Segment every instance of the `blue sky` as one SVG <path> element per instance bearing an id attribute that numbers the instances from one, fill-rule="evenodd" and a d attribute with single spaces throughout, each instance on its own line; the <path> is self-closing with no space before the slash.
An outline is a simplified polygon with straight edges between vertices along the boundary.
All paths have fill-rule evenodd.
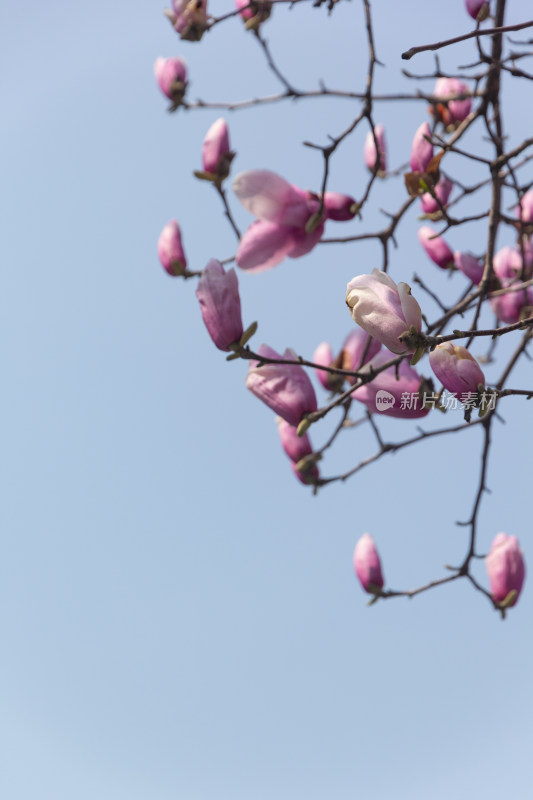
<path id="1" fill-rule="evenodd" d="M 220 111 L 169 114 L 151 72 L 156 56 L 183 55 L 189 64 L 190 97 L 234 99 L 278 91 L 252 39 L 235 19 L 213 31 L 198 45 L 178 41 L 157 3 L 96 1 L 89 6 L 5 3 L 0 48 L 4 81 L 1 337 L 3 372 L 2 545 L 0 590 L 2 795 L 13 800 L 249 799 L 306 800 L 367 796 L 389 799 L 525 796 L 530 780 L 528 743 L 532 651 L 527 631 L 532 603 L 529 585 L 503 625 L 484 598 L 458 583 L 420 597 L 368 606 L 351 569 L 353 546 L 365 530 L 377 540 L 388 585 L 404 589 L 443 574 L 443 564 L 461 561 L 466 533 L 453 523 L 469 516 L 478 476 L 479 430 L 397 454 L 315 497 L 295 481 L 277 438 L 273 414 L 244 389 L 246 364 L 225 362 L 204 331 L 192 283 L 169 279 L 156 260 L 156 239 L 169 218 L 179 218 L 191 269 L 234 254 L 234 240 L 212 188 L 194 180 L 204 134 Z M 374 244 L 322 246 L 263 275 L 239 275 L 245 323 L 260 321 L 256 342 L 309 354 L 326 338 L 337 348 L 351 328 L 343 297 L 347 280 L 379 265 L 380 249 Z M 236 171 L 271 168 L 301 186 L 318 189 L 323 164 L 301 140 L 323 143 L 353 120 L 359 104 L 317 100 L 228 115 Z M 366 59 L 360 3 L 341 3 L 329 19 L 324 8 L 278 8 L 264 30 L 279 61 L 297 86 L 362 87 Z M 498 530 L 518 535 L 528 559 L 530 516 L 524 493 L 529 408 L 523 399 L 511 399 L 497 428 L 487 496 L 480 516 L 480 548 L 487 549 Z M 407 18 L 390 21 L 390 7 L 376 8 L 378 92 L 405 89 L 400 52 L 410 46 L 470 30 L 471 22 L 459 0 L 437 18 L 433 4 L 412 1 Z M 416 209 L 398 235 L 390 274 L 408 282 L 416 270 L 445 294 L 450 282 L 429 262 L 416 240 Z M 375 119 L 386 124 L 392 167 L 407 160 L 413 132 L 426 117 L 425 103 L 379 105 Z M 330 188 L 358 195 L 365 184 L 361 130 L 333 161 Z M 363 223 L 328 224 L 328 236 L 382 226 L 379 207 L 394 210 L 404 198 L 401 180 L 381 185 Z M 531 87 L 510 87 L 504 108 L 510 145 L 529 135 L 522 108 L 531 106 Z M 358 428 L 347 433 L 324 472 L 345 468 L 368 454 L 371 439 Z M 484 250 L 483 224 L 466 226 L 448 237 L 453 249 Z M 473 60 L 470 48 L 463 44 L 441 58 L 448 67 Z M 425 53 L 408 64 L 413 72 L 431 72 L 433 59 Z M 412 425 L 386 421 L 386 435 L 411 435 Z M 512 384 L 531 386 L 530 366 L 524 364 Z M 520 22 L 524 4 L 509 2 L 508 22 Z M 330 429 L 325 423 L 311 434 L 318 444 Z M 233 203 L 242 229 L 251 218 Z"/>

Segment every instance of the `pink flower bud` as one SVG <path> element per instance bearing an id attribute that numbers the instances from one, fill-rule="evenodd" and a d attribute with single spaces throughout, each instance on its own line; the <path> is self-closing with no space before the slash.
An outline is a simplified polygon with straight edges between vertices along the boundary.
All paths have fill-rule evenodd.
<path id="1" fill-rule="evenodd" d="M 291 460 L 291 465 L 293 472 L 300 482 L 307 484 L 315 484 L 319 477 L 319 471 L 315 461 L 306 459 L 306 457 L 312 455 L 312 449 L 309 437 L 305 432 L 302 436 L 298 436 L 297 428 L 291 425 L 279 417 L 277 418 L 278 430 L 284 451 Z"/>
<path id="2" fill-rule="evenodd" d="M 313 355 L 312 360 L 317 364 L 328 367 L 332 367 L 334 360 L 332 349 L 328 342 L 324 342 L 318 346 Z M 336 383 L 338 383 L 338 376 L 320 369 L 315 369 L 315 373 L 319 381 L 326 390 L 331 391 Z"/>
<path id="3" fill-rule="evenodd" d="M 361 328 L 354 328 L 345 339 L 342 350 L 343 357 L 342 368 L 347 370 L 356 371 L 360 370 L 362 366 L 370 361 L 380 350 L 382 345 L 379 341 L 371 337 Z M 356 378 L 348 378 L 349 383 L 354 383 Z"/>
<path id="4" fill-rule="evenodd" d="M 424 379 L 403 359 L 398 367 L 392 366 L 376 375 L 371 382 L 363 385 L 352 393 L 352 397 L 365 404 L 371 413 L 377 413 L 398 418 L 420 418 L 428 415 L 429 409 L 423 407 L 423 400 L 420 396 L 420 388 Z M 376 369 L 391 360 L 390 355 L 384 351 L 380 351 L 373 359 L 359 371 L 363 373 Z"/>
<path id="5" fill-rule="evenodd" d="M 429 355 L 429 359 L 432 370 L 444 387 L 452 394 L 459 395 L 471 392 L 478 392 L 478 385 L 485 386 L 485 377 L 477 361 L 466 348 L 449 341 L 437 346 Z"/>
<path id="6" fill-rule="evenodd" d="M 365 140 L 364 149 L 364 158 L 365 164 L 372 173 L 376 167 L 376 161 L 380 162 L 377 165 L 378 175 L 386 173 L 387 165 L 386 145 L 385 136 L 385 130 L 383 124 L 377 124 L 374 129 L 375 139 L 372 130 L 368 132 Z M 378 147 L 378 151 L 376 151 L 375 138 L 377 141 Z"/>
<path id="7" fill-rule="evenodd" d="M 192 41 L 199 41 L 207 28 L 207 0 L 173 0 L 174 19 L 173 22 L 175 30 L 179 33 L 181 39 Z"/>
<path id="8" fill-rule="evenodd" d="M 373 594 L 379 594 L 384 584 L 384 580 L 379 556 L 373 540 L 369 533 L 365 533 L 358 541 L 355 548 L 353 560 L 355 572 L 365 592 Z"/>
<path id="9" fill-rule="evenodd" d="M 413 352 L 416 348 L 405 343 L 398 338 L 412 326 L 420 333 L 422 324 L 421 309 L 411 293 L 410 287 L 405 283 L 396 284 L 386 273 L 374 269 L 371 275 L 361 275 L 354 278 L 347 284 L 346 301 L 350 309 L 353 320 L 370 335 L 383 344 L 393 353 L 401 354 Z"/>
<path id="10" fill-rule="evenodd" d="M 172 101 L 178 102 L 183 98 L 187 84 L 187 70 L 185 61 L 177 57 L 164 58 L 158 57 L 154 64 L 154 72 L 158 84 L 162 92 Z"/>
<path id="11" fill-rule="evenodd" d="M 436 236 L 434 231 L 429 226 L 424 226 L 418 230 L 418 237 L 427 254 L 435 264 L 444 269 L 448 268 L 454 264 L 454 255 L 450 248 L 440 236 Z"/>
<path id="12" fill-rule="evenodd" d="M 161 263 L 169 275 L 175 276 L 180 275 L 187 265 L 187 263 L 181 239 L 181 233 L 180 228 L 176 220 L 171 220 L 164 228 L 160 235 L 158 242 L 158 255 Z"/>
<path id="13" fill-rule="evenodd" d="M 521 275 L 523 264 L 522 254 L 518 248 L 503 247 L 495 255 L 493 259 L 493 270 L 497 277 L 501 280 L 518 278 Z M 525 267 L 524 276 L 529 278 L 532 256 L 530 248 L 526 242 L 524 247 Z"/>
<path id="14" fill-rule="evenodd" d="M 530 190 L 522 197 L 520 203 L 516 207 L 516 216 L 524 222 L 533 223 L 533 190 Z"/>
<path id="15" fill-rule="evenodd" d="M 492 309 L 500 321 L 510 324 L 514 324 L 524 317 L 533 316 L 533 287 L 529 286 L 522 288 L 523 284 L 521 281 L 517 280 L 502 278 L 500 282 L 502 289 L 508 290 L 503 294 L 490 297 L 490 304 Z"/>
<path id="16" fill-rule="evenodd" d="M 462 100 L 450 100 L 444 105 L 437 103 L 437 112 L 442 122 L 447 125 L 462 121 L 467 117 L 471 110 L 472 103 L 470 98 L 466 98 Z M 457 78 L 439 78 L 436 82 L 433 94 L 444 102 L 450 96 L 466 93 L 470 91 L 469 87 Z"/>
<path id="17" fill-rule="evenodd" d="M 207 265 L 199 280 L 196 295 L 199 301 L 203 320 L 208 332 L 216 346 L 220 349 L 226 351 L 230 349 L 230 345 L 240 341 L 243 331 L 238 281 L 235 271 L 231 269 L 226 273 L 223 266 L 219 261 L 212 259 Z"/>
<path id="18" fill-rule="evenodd" d="M 325 192 L 324 197 L 324 208 L 327 219 L 338 221 L 348 221 L 354 218 L 357 204 L 354 198 L 345 194 L 334 192 Z"/>
<path id="19" fill-rule="evenodd" d="M 417 130 L 413 139 L 410 163 L 411 169 L 415 172 L 419 172 L 423 173 L 426 169 L 433 156 L 433 145 L 426 139 L 431 137 L 431 133 L 429 125 L 426 121 Z"/>
<path id="20" fill-rule="evenodd" d="M 489 12 L 489 3 L 485 0 L 465 0 L 466 9 L 469 15 L 475 20 L 481 20 L 485 19 Z"/>
<path id="21" fill-rule="evenodd" d="M 502 603 L 512 590 L 517 594 L 509 605 L 514 607 L 521 592 L 525 577 L 525 562 L 516 536 L 509 536 L 504 533 L 498 533 L 485 560 L 487 572 L 490 580 L 490 589 L 493 599 L 497 603 Z"/>
<path id="22" fill-rule="evenodd" d="M 209 129 L 205 137 L 202 148 L 202 155 L 203 171 L 222 178 L 228 177 L 232 154 L 230 149 L 228 128 L 226 121 L 222 118 L 218 118 Z"/>
<path id="23" fill-rule="evenodd" d="M 235 0 L 236 8 L 240 10 L 240 17 L 247 23 L 246 28 L 257 29 L 261 23 L 267 20 L 271 14 L 272 4 L 267 0 Z"/>
<path id="24" fill-rule="evenodd" d="M 449 196 L 453 187 L 453 182 L 444 177 L 440 179 L 435 188 L 435 196 L 439 199 L 441 206 L 445 208 L 448 202 Z M 423 213 L 428 214 L 433 214 L 440 211 L 440 207 L 436 199 L 428 192 L 421 196 L 421 204 Z"/>
<path id="25" fill-rule="evenodd" d="M 305 371 L 298 364 L 265 364 L 259 367 L 257 361 L 251 361 L 246 383 L 247 388 L 281 417 L 293 426 L 297 426 L 305 414 L 317 411 L 317 401 L 313 387 Z M 294 351 L 287 349 L 282 356 L 266 345 L 262 345 L 258 351 L 258 355 L 273 359 L 298 359 Z"/>
<path id="26" fill-rule="evenodd" d="M 484 270 L 484 266 L 475 257 L 468 253 L 463 253 L 456 251 L 453 255 L 454 263 L 458 270 L 462 272 L 474 283 L 477 285 L 481 281 Z"/>
<path id="27" fill-rule="evenodd" d="M 277 417 L 278 431 L 283 449 L 289 458 L 296 464 L 303 458 L 313 453 L 309 437 L 306 433 L 299 437 L 297 433 L 297 428 L 280 417 Z"/>

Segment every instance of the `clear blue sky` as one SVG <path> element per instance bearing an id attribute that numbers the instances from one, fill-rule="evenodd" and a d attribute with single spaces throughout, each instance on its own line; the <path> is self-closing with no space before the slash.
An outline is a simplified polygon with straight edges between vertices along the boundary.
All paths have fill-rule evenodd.
<path id="1" fill-rule="evenodd" d="M 411 601 L 381 602 L 369 609 L 350 565 L 355 541 L 368 530 L 379 545 L 388 586 L 406 589 L 443 574 L 443 564 L 462 560 L 466 532 L 453 523 L 469 516 L 478 474 L 479 430 L 401 453 L 316 496 L 296 482 L 279 444 L 272 413 L 244 390 L 245 363 L 227 364 L 203 330 L 192 283 L 169 279 L 157 262 L 156 241 L 169 218 L 179 218 L 191 269 L 233 254 L 235 244 L 212 188 L 194 180 L 204 134 L 219 112 L 169 114 L 151 72 L 156 56 L 184 55 L 190 68 L 190 97 L 232 99 L 278 91 L 253 41 L 236 18 L 211 32 L 199 46 L 178 41 L 156 2 L 8 3 L 2 9 L 2 278 L 0 325 L 3 383 L 1 576 L 0 791 L 8 800 L 314 800 L 371 797 L 381 800 L 525 797 L 530 784 L 531 640 L 532 595 L 529 584 L 504 625 L 483 597 L 456 583 Z M 351 325 L 343 300 L 347 280 L 379 265 L 380 249 L 372 245 L 318 247 L 311 255 L 261 275 L 239 275 L 245 323 L 260 320 L 256 341 L 310 355 L 323 338 L 338 347 Z M 360 105 L 315 101 L 228 115 L 236 171 L 271 168 L 301 186 L 318 189 L 323 165 L 302 139 L 323 143 L 352 120 Z M 362 87 L 366 58 L 359 1 L 335 9 L 279 8 L 264 29 L 281 64 L 297 86 Z M 519 398 L 506 405 L 506 427 L 499 424 L 480 523 L 482 550 L 499 530 L 518 535 L 530 561 L 530 507 L 527 501 L 529 406 Z M 398 76 L 402 49 L 472 28 L 460 0 L 445 5 L 413 1 L 392 21 L 392 3 L 376 3 L 376 49 L 387 68 L 378 70 L 377 89 L 389 91 L 411 87 Z M 386 124 L 392 167 L 407 160 L 413 132 L 426 117 L 425 103 L 379 106 L 375 119 Z M 390 274 L 408 282 L 416 270 L 447 292 L 447 278 L 437 273 L 417 243 L 415 208 L 399 236 Z M 333 163 L 330 187 L 359 196 L 365 183 L 362 130 Z M 511 144 L 528 135 L 532 89 L 523 84 L 503 105 Z M 369 453 L 370 438 L 356 429 L 345 436 L 326 472 L 349 466 Z M 382 226 L 378 207 L 394 210 L 405 196 L 400 182 L 380 186 L 363 226 Z M 484 250 L 484 227 L 467 226 L 447 238 L 454 249 Z M 448 67 L 472 60 L 472 50 L 464 44 L 441 58 Z M 362 222 L 328 224 L 327 235 L 362 231 Z M 433 58 L 423 54 L 409 63 L 414 73 L 431 71 Z M 525 4 L 509 2 L 508 22 L 521 22 Z M 387 434 L 414 430 L 409 422 L 384 425 Z M 515 384 L 532 385 L 528 365 Z M 243 229 L 251 217 L 234 206 Z M 231 7 L 218 1 L 213 14 Z M 319 443 L 327 425 L 312 434 Z"/>

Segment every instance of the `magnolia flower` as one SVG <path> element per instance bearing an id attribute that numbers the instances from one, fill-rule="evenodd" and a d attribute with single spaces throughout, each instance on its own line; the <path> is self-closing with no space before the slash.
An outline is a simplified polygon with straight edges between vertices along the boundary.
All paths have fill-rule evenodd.
<path id="1" fill-rule="evenodd" d="M 428 415 L 429 409 L 424 407 L 420 395 L 421 386 L 426 381 L 408 364 L 407 360 L 402 360 L 399 365 L 389 367 L 376 375 L 370 382 L 362 385 L 352 393 L 352 397 L 365 404 L 371 413 L 377 413 L 398 418 L 420 418 Z M 360 370 L 361 374 L 368 373 L 373 369 L 377 369 L 392 359 L 386 351 L 380 351 L 373 359 Z"/>
<path id="2" fill-rule="evenodd" d="M 175 29 L 180 35 L 181 39 L 192 41 L 199 41 L 207 28 L 207 0 L 173 0 L 173 14 L 168 14 Z"/>
<path id="3" fill-rule="evenodd" d="M 268 19 L 271 13 L 272 7 L 272 3 L 267 0 L 235 0 L 236 7 L 239 11 L 241 17 L 246 24 L 246 28 L 255 30 L 259 28 L 260 24 Z"/>
<path id="4" fill-rule="evenodd" d="M 444 269 L 454 265 L 454 257 L 453 253 L 442 237 L 436 236 L 434 231 L 429 226 L 422 226 L 418 232 L 418 237 L 427 254 L 435 264 Z"/>
<path id="5" fill-rule="evenodd" d="M 257 361 L 251 361 L 249 370 L 245 385 L 251 392 L 291 425 L 298 426 L 303 416 L 317 410 L 317 402 L 315 393 L 310 380 L 303 368 L 296 364 L 283 364 L 269 363 L 259 366 Z M 259 355 L 271 359 L 278 359 L 297 360 L 297 355 L 288 348 L 281 357 L 275 350 L 263 344 L 258 351 Z"/>
<path id="6" fill-rule="evenodd" d="M 278 427 L 278 431 L 283 449 L 291 461 L 291 466 L 296 477 L 304 484 L 315 483 L 319 476 L 319 471 L 314 461 L 310 459 L 306 462 L 306 457 L 312 455 L 312 448 L 309 437 L 306 432 L 302 436 L 298 436 L 297 429 L 279 416 L 277 419 Z"/>
<path id="7" fill-rule="evenodd" d="M 533 190 L 529 190 L 526 194 L 524 194 L 516 208 L 516 216 L 524 222 L 533 223 Z"/>
<path id="8" fill-rule="evenodd" d="M 529 286 L 524 287 L 522 282 L 514 279 L 502 278 L 500 280 L 501 288 L 507 290 L 502 294 L 498 294 L 490 297 L 490 304 L 492 309 L 500 321 L 510 324 L 514 324 L 524 317 L 533 315 L 533 287 Z"/>
<path id="9" fill-rule="evenodd" d="M 223 180 L 229 173 L 231 161 L 234 155 L 230 148 L 228 127 L 226 121 L 222 118 L 218 118 L 209 129 L 204 139 L 202 150 L 202 163 L 204 172 L 216 179 Z"/>
<path id="10" fill-rule="evenodd" d="M 379 556 L 373 540 L 369 533 L 365 533 L 359 540 L 356 545 L 353 558 L 354 568 L 356 574 L 364 590 L 369 593 L 374 594 L 379 594 L 384 584 L 384 580 Z"/>
<path id="11" fill-rule="evenodd" d="M 439 78 L 436 82 L 433 93 L 435 97 L 444 100 L 445 104 L 438 102 L 435 108 L 439 119 L 447 126 L 462 121 L 467 117 L 471 110 L 472 102 L 470 98 L 466 98 L 462 100 L 450 100 L 446 102 L 446 99 L 450 96 L 466 93 L 470 91 L 468 86 L 457 78 Z"/>
<path id="12" fill-rule="evenodd" d="M 158 255 L 161 263 L 169 275 L 174 276 L 181 275 L 187 266 L 187 262 L 182 244 L 180 228 L 176 220 L 171 220 L 164 228 L 160 235 L 158 242 Z"/>
<path id="13" fill-rule="evenodd" d="M 184 96 L 187 84 L 187 70 L 185 61 L 178 57 L 172 57 L 168 58 L 158 57 L 154 64 L 154 73 L 158 84 L 162 92 L 173 102 L 175 106 L 179 105 Z"/>
<path id="14" fill-rule="evenodd" d="M 454 266 L 464 274 L 476 285 L 481 281 L 485 267 L 475 257 L 468 253 L 463 253 L 456 251 L 453 255 Z"/>
<path id="15" fill-rule="evenodd" d="M 373 173 L 376 168 L 377 161 L 377 167 L 378 175 L 385 173 L 387 168 L 386 146 L 385 137 L 385 130 L 383 124 L 377 124 L 374 129 L 374 135 L 372 131 L 367 132 L 364 148 L 364 160 L 368 169 Z M 376 142 L 377 140 L 378 150 L 376 150 Z"/>
<path id="16" fill-rule="evenodd" d="M 322 342 L 316 349 L 312 357 L 313 362 L 322 366 L 329 367 L 333 366 L 336 359 L 334 358 L 331 346 L 328 342 Z M 338 376 L 321 369 L 315 369 L 315 373 L 319 381 L 326 390 L 332 391 L 342 384 L 342 376 Z"/>
<path id="17" fill-rule="evenodd" d="M 524 260 L 519 248 L 505 247 L 501 248 L 495 255 L 493 259 L 493 271 L 500 280 L 513 279 L 521 276 L 523 266 L 525 266 L 524 277 L 530 277 L 533 260 L 533 255 L 530 247 L 528 243 L 524 243 Z"/>
<path id="18" fill-rule="evenodd" d="M 362 366 L 370 361 L 381 349 L 381 342 L 370 336 L 361 328 L 354 328 L 348 335 L 345 340 L 341 351 L 342 359 L 342 368 L 347 370 L 356 371 L 360 370 Z M 354 382 L 356 378 L 347 378 L 350 383 Z"/>
<path id="19" fill-rule="evenodd" d="M 489 12 L 489 3 L 485 0 L 465 0 L 465 4 L 467 12 L 474 20 L 478 21 L 482 21 L 488 16 Z"/>
<path id="20" fill-rule="evenodd" d="M 438 345 L 429 355 L 430 364 L 434 373 L 448 391 L 453 394 L 462 394 L 479 391 L 479 385 L 485 386 L 485 377 L 477 361 L 466 348 L 450 341 Z"/>
<path id="21" fill-rule="evenodd" d="M 415 172 L 419 172 L 423 173 L 426 169 L 433 156 L 433 146 L 427 138 L 431 139 L 431 131 L 428 123 L 424 122 L 417 130 L 413 139 L 410 163 L 411 169 Z"/>
<path id="22" fill-rule="evenodd" d="M 397 285 L 386 273 L 374 269 L 371 275 L 361 275 L 354 278 L 347 285 L 346 298 L 353 320 L 370 335 L 383 344 L 393 353 L 402 354 L 413 352 L 417 348 L 399 338 L 413 326 L 420 333 L 422 324 L 421 310 L 408 285 L 402 282 Z"/>
<path id="23" fill-rule="evenodd" d="M 498 533 L 485 560 L 487 572 L 490 580 L 490 588 L 493 599 L 496 603 L 502 603 L 512 591 L 517 593 L 508 606 L 515 606 L 521 591 L 525 577 L 525 562 L 516 536 L 509 536 L 504 533 Z"/>
<path id="24" fill-rule="evenodd" d="M 357 204 L 354 198 L 346 194 L 334 192 L 324 192 L 324 211 L 326 218 L 336 221 L 348 221 L 354 218 L 356 211 Z"/>
<path id="25" fill-rule="evenodd" d="M 441 206 L 445 208 L 447 204 L 449 196 L 453 187 L 453 182 L 447 178 L 442 177 L 434 188 L 434 192 L 440 203 L 440 205 L 430 192 L 424 193 L 421 197 L 421 203 L 423 214 L 434 214 L 440 211 Z"/>
<path id="26" fill-rule="evenodd" d="M 203 320 L 208 332 L 216 346 L 222 350 L 228 351 L 231 345 L 239 341 L 243 333 L 240 298 L 238 287 L 238 280 L 235 272 L 232 268 L 226 273 L 223 266 L 219 261 L 211 259 L 199 279 L 196 295 L 199 301 Z"/>
<path id="27" fill-rule="evenodd" d="M 320 198 L 311 192 L 303 190 L 287 182 L 284 178 L 268 170 L 252 170 L 238 174 L 233 185 L 235 193 L 243 206 L 258 219 L 242 236 L 236 255 L 236 262 L 238 266 L 249 271 L 259 272 L 277 265 L 286 257 L 297 258 L 311 251 L 321 238 L 324 230 L 324 221 L 320 219 L 313 220 L 320 206 Z M 326 192 L 324 198 L 324 219 L 345 220 L 351 219 L 355 212 L 355 201 L 347 195 Z"/>
<path id="28" fill-rule="evenodd" d="M 236 262 L 239 267 L 251 271 L 262 271 L 277 265 L 287 256 L 296 258 L 310 251 L 319 242 L 325 226 L 321 222 L 309 234 L 305 229 L 310 217 L 318 210 L 319 202 L 315 197 L 294 186 L 275 173 L 265 170 L 254 170 L 238 174 L 232 186 L 242 205 L 259 220 L 250 226 L 241 239 L 236 256 Z"/>

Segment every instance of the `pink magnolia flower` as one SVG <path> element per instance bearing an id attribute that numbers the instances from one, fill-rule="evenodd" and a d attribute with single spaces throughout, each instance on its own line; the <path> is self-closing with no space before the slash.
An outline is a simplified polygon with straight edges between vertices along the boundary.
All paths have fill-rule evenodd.
<path id="1" fill-rule="evenodd" d="M 291 425 L 279 416 L 277 420 L 278 426 L 278 431 L 283 449 L 291 461 L 291 466 L 296 477 L 304 484 L 315 483 L 319 476 L 319 471 L 315 463 L 310 462 L 308 466 L 303 460 L 313 452 L 309 437 L 306 433 L 299 437 L 297 433 L 297 428 Z"/>
<path id="2" fill-rule="evenodd" d="M 529 190 L 521 199 L 520 203 L 516 207 L 516 216 L 524 222 L 533 223 L 533 190 Z"/>
<path id="3" fill-rule="evenodd" d="M 500 249 L 493 258 L 493 271 L 500 280 L 511 279 L 520 277 L 524 263 L 521 251 L 517 248 L 506 247 Z M 530 246 L 526 243 L 524 247 L 525 266 L 524 277 L 530 277 L 533 260 L 533 256 Z"/>
<path id="4" fill-rule="evenodd" d="M 433 156 L 433 145 L 426 139 L 431 138 L 431 131 L 428 123 L 424 122 L 417 130 L 413 139 L 410 163 L 411 169 L 415 172 L 419 172 L 423 173 L 426 169 Z"/>
<path id="5" fill-rule="evenodd" d="M 319 201 L 315 196 L 296 187 L 277 174 L 267 170 L 252 170 L 236 176 L 233 186 L 235 193 L 243 206 L 258 219 L 250 226 L 241 239 L 236 256 L 236 262 L 238 266 L 249 271 L 259 272 L 277 265 L 287 256 L 297 258 L 311 251 L 323 235 L 324 222 L 318 224 L 309 234 L 305 228 L 312 215 L 316 213 L 319 207 Z"/>
<path id="6" fill-rule="evenodd" d="M 465 347 L 449 341 L 438 345 L 429 355 L 429 359 L 432 370 L 442 384 L 450 393 L 458 395 L 470 392 L 478 392 L 478 385 L 485 386 L 485 376 L 476 360 Z"/>
<path id="7" fill-rule="evenodd" d="M 437 184 L 434 189 L 436 197 L 439 199 L 441 206 L 445 208 L 448 202 L 449 196 L 453 187 L 453 182 L 445 177 L 442 177 Z M 424 214 L 433 214 L 440 211 L 440 207 L 436 199 L 428 192 L 421 195 L 421 206 Z"/>
<path id="8" fill-rule="evenodd" d="M 376 339 L 369 336 L 367 332 L 360 327 L 353 329 L 345 339 L 342 349 L 342 368 L 354 371 L 359 371 L 363 365 L 369 362 L 381 349 L 381 343 Z M 348 378 L 349 383 L 354 383 L 356 378 Z"/>
<path id="9" fill-rule="evenodd" d="M 172 1 L 174 15 L 169 15 L 175 29 L 180 35 L 181 39 L 192 41 L 199 41 L 207 28 L 207 0 L 174 0 Z"/>
<path id="10" fill-rule="evenodd" d="M 398 418 L 420 418 L 428 415 L 429 409 L 423 407 L 419 394 L 423 380 L 419 374 L 410 366 L 406 360 L 402 360 L 398 367 L 392 366 L 384 370 L 374 377 L 371 382 L 363 385 L 352 393 L 352 397 L 365 404 L 371 413 L 377 413 Z M 391 360 L 390 355 L 382 350 L 360 371 L 364 373 L 377 368 Z"/>
<path id="11" fill-rule="evenodd" d="M 313 362 L 322 366 L 331 367 L 335 361 L 331 346 L 328 342 L 322 342 L 316 349 L 312 357 Z M 332 373 L 319 369 L 315 369 L 315 373 L 319 381 L 326 390 L 331 391 L 339 385 L 339 376 L 336 376 Z"/>
<path id="12" fill-rule="evenodd" d="M 291 425 L 298 426 L 303 416 L 317 410 L 317 402 L 315 393 L 310 380 L 303 368 L 296 364 L 265 364 L 259 367 L 257 361 L 251 361 L 249 370 L 245 385 L 251 392 Z M 275 350 L 263 344 L 258 351 L 259 355 L 271 359 L 297 359 L 296 353 L 288 348 L 281 357 Z"/>
<path id="13" fill-rule="evenodd" d="M 479 284 L 482 278 L 484 270 L 484 266 L 475 257 L 468 253 L 461 253 L 460 251 L 456 251 L 453 255 L 454 265 L 473 282 L 471 283 Z"/>
<path id="14" fill-rule="evenodd" d="M 353 558 L 354 568 L 356 574 L 365 592 L 373 594 L 379 594 L 384 584 L 382 569 L 378 553 L 373 540 L 369 533 L 365 533 L 359 540 L 356 545 Z"/>
<path id="15" fill-rule="evenodd" d="M 171 220 L 164 228 L 160 235 L 158 242 L 158 255 L 161 263 L 169 275 L 174 276 L 180 275 L 187 266 L 187 262 L 182 244 L 180 228 L 176 220 Z"/>
<path id="16" fill-rule="evenodd" d="M 487 572 L 490 580 L 490 590 L 495 603 L 502 603 L 512 590 L 516 592 L 516 596 L 509 605 L 514 607 L 521 592 L 525 577 L 525 562 L 516 536 L 509 536 L 504 533 L 498 533 L 485 560 Z"/>
<path id="17" fill-rule="evenodd" d="M 272 4 L 267 0 L 235 0 L 235 6 L 239 10 L 241 18 L 244 20 L 248 29 L 257 29 L 261 23 L 267 20 L 271 14 Z"/>
<path id="18" fill-rule="evenodd" d="M 346 301 L 350 309 L 353 320 L 371 336 L 383 344 L 393 353 L 402 354 L 413 352 L 416 348 L 400 340 L 400 336 L 413 326 L 420 333 L 422 324 L 421 309 L 411 293 L 410 287 L 405 283 L 396 284 L 386 273 L 374 269 L 371 275 L 361 275 L 354 278 L 347 284 Z"/>
<path id="19" fill-rule="evenodd" d="M 427 254 L 435 264 L 437 264 L 440 268 L 445 269 L 453 265 L 454 261 L 454 257 L 453 253 L 442 237 L 436 236 L 434 230 L 427 226 L 422 226 L 418 232 L 418 237 Z"/>
<path id="20" fill-rule="evenodd" d="M 490 296 L 490 304 L 492 309 L 500 321 L 510 324 L 514 324 L 524 317 L 533 315 L 533 287 L 529 286 L 521 288 L 523 285 L 521 281 L 507 278 L 500 279 L 501 288 L 508 290 L 503 294 Z"/>
<path id="21" fill-rule="evenodd" d="M 158 84 L 162 92 L 171 100 L 178 105 L 184 95 L 187 84 L 187 70 L 185 61 L 178 57 L 172 57 L 168 58 L 158 57 L 154 64 L 154 73 Z"/>
<path id="22" fill-rule="evenodd" d="M 348 221 L 354 218 L 357 208 L 357 204 L 354 198 L 345 194 L 334 192 L 325 192 L 324 197 L 324 211 L 326 218 L 336 221 Z M 318 195 L 316 200 L 319 200 Z"/>
<path id="23" fill-rule="evenodd" d="M 199 300 L 203 321 L 215 345 L 220 349 L 225 351 L 229 350 L 231 345 L 239 341 L 243 332 L 240 297 L 238 287 L 238 281 L 235 271 L 231 269 L 226 273 L 223 266 L 219 261 L 212 259 L 207 265 L 199 280 L 196 295 Z"/>
<path id="24" fill-rule="evenodd" d="M 227 177 L 233 155 L 230 148 L 228 127 L 226 121 L 222 118 L 218 118 L 209 129 L 204 139 L 202 150 L 202 158 L 203 170 L 213 176 L 221 180 Z"/>
<path id="25" fill-rule="evenodd" d="M 372 173 L 376 167 L 376 162 L 378 162 L 377 166 L 378 174 L 385 174 L 387 167 L 386 145 L 385 136 L 385 130 L 383 124 L 377 124 L 374 129 L 375 139 L 372 130 L 368 132 L 365 140 L 364 151 L 364 158 L 365 164 Z M 377 151 L 375 141 L 376 139 L 378 146 Z"/>
<path id="26" fill-rule="evenodd" d="M 468 13 L 474 20 L 479 20 L 481 21 L 485 19 L 489 12 L 489 3 L 485 0 L 465 0 L 465 6 Z"/>
<path id="27" fill-rule="evenodd" d="M 443 101 L 436 104 L 436 110 L 439 117 L 446 126 L 462 121 L 467 117 L 471 110 L 472 103 L 471 98 L 466 98 L 462 100 L 446 100 L 451 96 L 469 92 L 470 90 L 468 86 L 457 78 L 439 78 L 436 82 L 433 94 Z"/>

